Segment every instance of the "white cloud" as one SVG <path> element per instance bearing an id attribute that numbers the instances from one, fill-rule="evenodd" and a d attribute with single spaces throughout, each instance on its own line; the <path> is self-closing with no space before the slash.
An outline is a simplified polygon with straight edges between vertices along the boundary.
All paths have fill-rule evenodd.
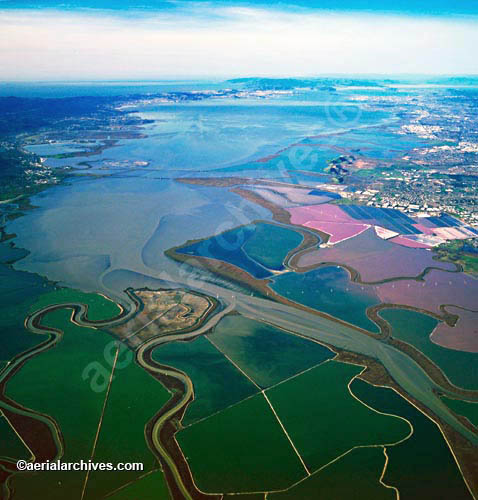
<path id="1" fill-rule="evenodd" d="M 102 79 L 145 79 L 171 77 L 218 77 L 240 75 L 313 75 L 325 73 L 478 73 L 478 60 L 471 49 L 478 46 L 478 21 L 474 18 L 439 18 L 322 12 L 290 12 L 239 7 L 217 9 L 207 8 L 165 13 L 136 14 L 129 17 L 90 12 L 38 11 L 0 11 L 0 79 L 5 80 Z"/>

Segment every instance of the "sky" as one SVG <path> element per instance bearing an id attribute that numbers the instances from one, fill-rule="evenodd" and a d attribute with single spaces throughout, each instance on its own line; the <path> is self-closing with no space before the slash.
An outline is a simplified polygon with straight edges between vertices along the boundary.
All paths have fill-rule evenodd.
<path id="1" fill-rule="evenodd" d="M 478 46 L 478 1 L 417 0 L 295 0 L 293 4 L 271 0 L 266 4 L 242 0 L 232 0 L 219 2 L 201 1 L 118 0 L 114 2 L 102 0 L 42 0 L 36 1 L 0 0 L 0 80 L 7 81 L 99 80 L 218 78 L 241 76 L 315 76 L 325 74 L 478 74 L 478 59 L 473 48 Z"/>

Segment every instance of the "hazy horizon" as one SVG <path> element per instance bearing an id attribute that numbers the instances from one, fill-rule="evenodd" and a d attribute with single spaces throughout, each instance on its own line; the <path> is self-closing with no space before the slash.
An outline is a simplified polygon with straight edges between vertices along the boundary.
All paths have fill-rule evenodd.
<path id="1" fill-rule="evenodd" d="M 327 9 L 280 4 L 263 5 L 243 2 L 187 2 L 142 4 L 140 8 L 122 7 L 106 9 L 100 1 L 96 10 L 87 1 L 61 6 L 50 0 L 33 9 L 29 3 L 0 0 L 0 63 L 3 68 L 1 81 L 109 81 L 152 80 L 221 79 L 246 76 L 276 77 L 294 75 L 308 77 L 333 74 L 428 75 L 478 75 L 478 60 L 469 48 L 478 45 L 478 7 L 454 7 L 452 2 L 439 2 L 434 9 L 429 2 L 414 11 L 411 2 L 381 2 L 372 2 L 367 9 L 360 0 L 346 2 L 343 7 L 332 8 L 334 2 L 325 2 Z"/>
<path id="2" fill-rule="evenodd" d="M 275 79 L 309 79 L 313 80 L 328 79 L 345 79 L 352 78 L 358 80 L 364 80 L 368 79 L 373 80 L 392 79 L 401 80 L 397 83 L 429 83 L 423 81 L 431 78 L 436 79 L 478 79 L 478 72 L 476 73 L 447 73 L 384 73 L 380 74 L 376 73 L 336 73 L 310 74 L 295 75 L 297 74 L 281 74 L 265 76 L 258 74 L 226 75 L 211 77 L 198 77 L 194 75 L 181 78 L 169 75 L 162 77 L 147 79 L 123 78 L 125 79 L 108 79 L 104 78 L 92 79 L 49 79 L 37 80 L 33 79 L 29 80 L 8 80 L 0 79 L 0 85 L 9 84 L 24 84 L 28 85 L 41 84 L 114 84 L 167 83 L 225 83 L 237 79 L 246 79 L 261 78 L 274 80 Z M 439 84 L 437 81 L 429 84 Z"/>

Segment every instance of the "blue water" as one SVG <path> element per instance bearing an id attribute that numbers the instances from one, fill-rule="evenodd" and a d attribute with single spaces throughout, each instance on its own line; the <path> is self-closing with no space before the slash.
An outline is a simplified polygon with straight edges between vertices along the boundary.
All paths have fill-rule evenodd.
<path id="1" fill-rule="evenodd" d="M 254 232 L 254 227 L 246 226 L 216 236 L 212 238 L 192 244 L 177 252 L 185 255 L 205 257 L 224 261 L 243 269 L 257 279 L 263 279 L 271 276 L 273 274 L 249 257 L 243 249 L 244 243 L 251 237 Z"/>
<path id="2" fill-rule="evenodd" d="M 34 98 L 59 98 L 85 96 L 123 96 L 133 94 L 148 94 L 166 92 L 187 91 L 217 89 L 224 88 L 223 84 L 211 82 L 199 81 L 174 81 L 130 82 L 124 81 L 102 82 L 96 82 L 0 82 L 0 96 L 12 96 Z M 1 1 L 0 6 L 5 4 Z"/>
<path id="3" fill-rule="evenodd" d="M 389 113 L 364 110 L 349 123 L 347 115 L 343 115 L 344 121 L 339 123 L 334 117 L 337 104 L 307 104 L 289 99 L 280 99 L 269 101 L 253 99 L 242 99 L 233 103 L 224 100 L 195 102 L 180 104 L 139 105 L 137 109 L 140 117 L 156 120 L 143 128 L 147 138 L 122 140 L 114 147 L 88 158 L 54 159 L 46 161 L 51 167 L 75 166 L 86 160 L 94 169 L 89 173 L 107 173 L 100 163 L 106 161 L 145 161 L 149 163 L 148 170 L 157 170 L 162 177 L 173 171 L 177 177 L 182 170 L 187 175 L 221 169 L 225 172 L 248 170 L 266 170 L 280 175 L 282 169 L 280 160 L 267 165 L 249 163 L 269 155 L 293 143 L 303 141 L 305 137 L 336 132 L 348 127 L 359 127 L 379 124 L 391 118 Z M 320 161 L 323 168 L 326 162 L 339 154 L 328 148 L 327 151 L 316 151 L 304 163 L 295 149 L 287 153 L 287 157 L 300 165 L 296 170 L 315 170 L 315 162 Z M 350 113 L 357 113 L 348 107 Z M 314 156 L 313 164 L 308 164 Z"/>
<path id="4" fill-rule="evenodd" d="M 37 144 L 24 147 L 28 151 L 40 155 L 52 155 L 68 153 L 79 153 L 77 152 L 88 150 L 94 147 L 97 144 L 94 142 L 87 143 L 63 143 L 41 144 Z"/>
<path id="5" fill-rule="evenodd" d="M 366 316 L 366 309 L 381 302 L 376 294 L 369 288 L 351 282 L 347 271 L 337 266 L 329 266 L 303 273 L 288 273 L 275 277 L 271 286 L 278 293 L 292 300 L 336 317 L 372 332 L 379 332 L 378 327 Z"/>
<path id="6" fill-rule="evenodd" d="M 7 231 L 18 235 L 14 244 L 29 250 L 30 254 L 14 265 L 19 269 L 37 272 L 55 281 L 86 290 L 99 290 L 117 297 L 123 280 L 111 280 L 111 276 L 123 276 L 125 272 L 155 278 L 176 280 L 181 267 L 163 254 L 166 249 L 183 244 L 188 240 L 206 238 L 253 221 L 272 217 L 269 211 L 244 200 L 226 188 L 201 187 L 175 182 L 174 178 L 182 176 L 205 177 L 229 175 L 270 178 L 316 186 L 321 180 L 328 182 L 328 176 L 320 172 L 327 159 L 340 155 L 337 146 L 347 146 L 346 138 L 351 129 L 362 131 L 354 136 L 373 138 L 376 126 L 380 126 L 394 118 L 390 113 L 359 108 L 335 97 L 330 104 L 324 96 L 325 90 L 267 99 L 207 100 L 201 102 L 137 104 L 138 115 L 156 120 L 142 129 L 147 138 L 119 140 L 117 145 L 98 154 L 86 157 L 47 160 L 47 164 L 58 167 L 72 164 L 78 177 L 61 186 L 50 188 L 32 199 L 32 203 L 39 208 L 8 224 Z M 272 161 L 261 163 L 255 161 L 296 143 L 288 159 L 299 160 L 295 170 Z M 240 258 L 237 263 L 257 277 L 270 276 L 270 272 L 255 262 Z M 87 84 L 88 90 L 116 92 L 116 83 L 102 85 Z M 117 84 L 126 92 L 156 85 L 148 83 Z M 310 147 L 299 144 L 312 144 L 323 157 L 300 156 Z M 55 89 L 68 88 L 70 93 L 87 88 L 81 86 L 59 86 Z M 34 92 L 56 86 L 23 86 Z M 129 162 L 129 166 L 109 166 L 109 161 Z M 134 161 L 148 162 L 148 166 L 134 167 Z M 314 178 L 303 174 L 305 170 L 314 173 Z M 82 176 L 100 173 L 100 178 Z M 322 150 L 316 146 L 316 142 L 324 143 Z M 344 130 L 344 135 L 329 135 Z"/>

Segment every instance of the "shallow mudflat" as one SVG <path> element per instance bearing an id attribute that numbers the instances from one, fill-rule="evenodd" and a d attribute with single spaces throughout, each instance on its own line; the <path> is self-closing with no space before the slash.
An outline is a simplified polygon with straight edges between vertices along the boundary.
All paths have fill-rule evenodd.
<path id="1" fill-rule="evenodd" d="M 203 238 L 255 219 L 266 219 L 271 216 L 268 211 L 251 203 L 228 191 L 204 187 L 198 188 L 168 180 L 136 177 L 109 177 L 100 179 L 75 178 L 70 183 L 41 193 L 32 200 L 38 208 L 9 224 L 9 230 L 19 235 L 14 241 L 16 246 L 30 249 L 29 255 L 15 264 L 18 269 L 36 272 L 68 286 L 85 290 L 99 290 L 109 295 L 122 296 L 125 287 L 110 289 L 103 282 L 108 281 L 114 286 L 114 280 L 107 279 L 109 274 L 121 270 L 133 271 L 146 277 L 166 274 L 173 279 L 177 277 L 177 265 L 163 253 L 166 249 L 183 244 L 187 238 Z M 140 283 L 134 288 L 142 288 Z"/>

